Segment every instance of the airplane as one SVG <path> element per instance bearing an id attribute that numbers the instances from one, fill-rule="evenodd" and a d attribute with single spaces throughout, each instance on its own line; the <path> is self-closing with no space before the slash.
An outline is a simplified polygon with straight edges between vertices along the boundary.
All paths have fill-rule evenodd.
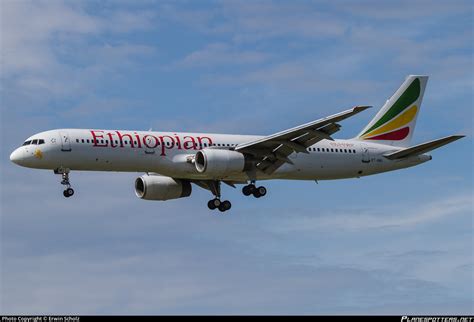
<path id="1" fill-rule="evenodd" d="M 85 129 L 59 129 L 42 132 L 29 137 L 23 144 L 11 153 L 10 160 L 17 165 L 31 168 L 52 170 L 62 176 L 61 184 L 65 186 L 63 196 L 69 198 L 74 194 L 69 178 L 70 171 L 113 171 L 146 173 L 135 180 L 135 193 L 137 197 L 146 200 L 169 200 L 191 196 L 193 184 L 210 191 L 215 197 L 208 202 L 208 209 L 224 212 L 231 208 L 231 202 L 227 200 L 221 201 L 221 183 L 234 187 L 238 184 L 243 184 L 242 192 L 245 196 L 264 197 L 268 191 L 265 187 L 256 185 L 257 181 L 276 179 L 299 180 L 327 180 L 362 177 L 410 167 L 429 161 L 433 157 L 426 153 L 464 137 L 463 135 L 453 135 L 424 143 L 410 146 L 428 77 L 419 75 L 409 75 L 395 93 L 388 99 L 375 116 L 356 137 L 349 139 L 333 139 L 332 135 L 340 130 L 340 122 L 365 110 L 371 106 L 356 106 L 348 110 L 267 136 L 141 131 Z"/>

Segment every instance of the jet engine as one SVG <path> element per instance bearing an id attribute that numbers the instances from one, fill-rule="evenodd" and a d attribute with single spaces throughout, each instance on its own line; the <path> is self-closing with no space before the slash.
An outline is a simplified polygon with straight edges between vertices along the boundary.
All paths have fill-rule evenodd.
<path id="1" fill-rule="evenodd" d="M 244 171 L 246 162 L 244 155 L 239 152 L 229 150 L 209 149 L 204 149 L 197 152 L 195 156 L 195 164 L 196 170 L 200 173 L 207 174 L 213 177 L 219 177 L 228 175 L 234 173 L 238 173 Z"/>
<path id="2" fill-rule="evenodd" d="M 190 196 L 192 190 L 190 182 L 157 175 L 144 175 L 135 179 L 135 193 L 137 197 L 147 200 L 168 200 L 181 198 Z"/>

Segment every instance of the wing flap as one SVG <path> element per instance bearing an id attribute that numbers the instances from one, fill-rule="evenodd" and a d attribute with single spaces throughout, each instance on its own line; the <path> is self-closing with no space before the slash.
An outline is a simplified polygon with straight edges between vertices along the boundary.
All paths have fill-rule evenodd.
<path id="1" fill-rule="evenodd" d="M 257 169 L 261 170 L 268 174 L 272 173 L 285 163 L 292 163 L 288 156 L 293 153 L 309 153 L 307 148 L 324 139 L 332 140 L 331 135 L 337 132 L 342 127 L 336 123 L 357 114 L 371 106 L 357 106 L 348 110 L 314 121 L 283 131 L 267 136 L 257 140 L 238 145 L 234 150 L 244 153 L 252 155 L 255 159 Z"/>
<path id="2" fill-rule="evenodd" d="M 405 158 L 418 155 L 423 154 L 438 148 L 455 141 L 464 137 L 463 135 L 454 135 L 435 140 L 421 144 L 395 152 L 384 155 L 387 159 L 393 160 Z"/>
<path id="3" fill-rule="evenodd" d="M 311 122 L 280 132 L 270 135 L 258 140 L 245 143 L 238 145 L 235 150 L 239 151 L 244 149 L 258 144 L 269 143 L 269 145 L 274 145 L 273 142 L 278 141 L 292 141 L 297 139 L 309 132 L 317 130 L 322 129 L 327 125 L 330 125 L 345 119 L 363 111 L 364 110 L 372 106 L 357 106 L 353 108 L 333 115 L 328 117 L 324 118 Z M 332 129 L 333 131 L 329 131 L 331 134 L 336 132 L 334 127 L 331 126 L 325 129 L 327 130 Z M 340 125 L 337 129 L 339 130 Z"/>

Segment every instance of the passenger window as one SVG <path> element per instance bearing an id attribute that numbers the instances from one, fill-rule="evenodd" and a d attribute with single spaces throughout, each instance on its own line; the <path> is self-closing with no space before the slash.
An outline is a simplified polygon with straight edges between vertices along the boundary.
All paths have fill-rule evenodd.
<path id="1" fill-rule="evenodd" d="M 317 148 L 317 151 L 320 152 L 320 148 Z"/>
<path id="2" fill-rule="evenodd" d="M 84 143 L 84 139 L 81 139 L 81 142 Z"/>
<path id="3" fill-rule="evenodd" d="M 347 153 L 347 149 L 344 149 L 344 153 Z"/>
<path id="4" fill-rule="evenodd" d="M 334 152 L 334 149 L 331 148 L 331 152 Z"/>
<path id="5" fill-rule="evenodd" d="M 118 144 L 118 140 L 115 140 L 115 144 L 119 145 Z"/>
<path id="6" fill-rule="evenodd" d="M 79 143 L 79 139 L 76 139 L 76 143 Z"/>

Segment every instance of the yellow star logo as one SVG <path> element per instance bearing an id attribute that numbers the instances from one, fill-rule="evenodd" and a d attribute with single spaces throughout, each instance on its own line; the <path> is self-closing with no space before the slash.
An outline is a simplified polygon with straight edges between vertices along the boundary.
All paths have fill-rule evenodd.
<path id="1" fill-rule="evenodd" d="M 34 156 L 39 159 L 42 159 L 43 155 L 43 154 L 40 149 L 36 149 L 34 153 Z"/>

